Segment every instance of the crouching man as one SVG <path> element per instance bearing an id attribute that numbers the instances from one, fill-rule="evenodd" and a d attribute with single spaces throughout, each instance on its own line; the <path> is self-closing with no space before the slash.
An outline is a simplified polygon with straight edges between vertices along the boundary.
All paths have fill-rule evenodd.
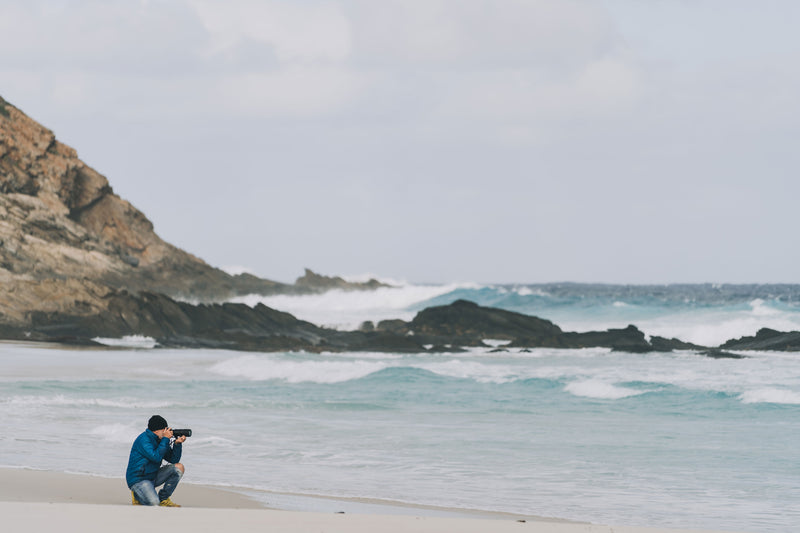
<path id="1" fill-rule="evenodd" d="M 187 436 L 176 437 L 174 443 L 170 444 L 173 433 L 166 420 L 157 414 L 148 420 L 148 428 L 136 438 L 132 446 L 126 473 L 126 482 L 131 491 L 133 504 L 154 506 L 181 507 L 171 501 L 170 497 L 176 488 L 185 470 L 183 465 L 179 462 L 182 452 L 182 444 Z M 157 493 L 156 488 L 162 485 L 161 490 Z M 169 463 L 162 466 L 162 461 Z"/>

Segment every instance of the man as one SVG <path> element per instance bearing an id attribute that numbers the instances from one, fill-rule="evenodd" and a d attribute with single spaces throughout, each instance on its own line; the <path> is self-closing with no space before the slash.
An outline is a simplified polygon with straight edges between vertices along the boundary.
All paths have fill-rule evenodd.
<path id="1" fill-rule="evenodd" d="M 154 414 L 148 421 L 148 429 L 139 435 L 133 443 L 126 472 L 126 480 L 132 495 L 133 505 L 158 505 L 168 507 L 181 507 L 170 500 L 170 498 L 185 471 L 184 466 L 179 462 L 182 452 L 182 444 L 187 436 L 177 437 L 171 447 L 170 440 L 174 435 L 165 418 Z M 156 494 L 156 488 L 163 484 L 163 488 Z M 171 464 L 161 465 L 164 460 Z"/>

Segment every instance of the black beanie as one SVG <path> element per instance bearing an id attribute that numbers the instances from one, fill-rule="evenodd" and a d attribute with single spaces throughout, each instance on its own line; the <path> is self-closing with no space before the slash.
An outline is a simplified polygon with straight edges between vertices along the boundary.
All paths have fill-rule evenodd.
<path id="1" fill-rule="evenodd" d="M 168 426 L 167 422 L 164 418 L 159 415 L 153 415 L 148 422 L 148 429 L 151 431 L 155 431 L 167 428 Z"/>

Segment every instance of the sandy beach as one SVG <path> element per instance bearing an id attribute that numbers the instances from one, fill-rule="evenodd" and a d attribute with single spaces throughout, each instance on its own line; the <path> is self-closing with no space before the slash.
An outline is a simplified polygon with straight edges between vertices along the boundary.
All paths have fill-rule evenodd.
<path id="1" fill-rule="evenodd" d="M 132 506 L 122 480 L 45 471 L 0 468 L 0 512 L 5 527 L 12 529 L 23 528 L 29 531 L 90 532 L 137 532 L 150 524 L 159 528 L 189 530 L 197 532 L 235 531 L 243 533 L 269 530 L 293 533 L 310 532 L 343 533 L 394 532 L 443 533 L 453 531 L 464 533 L 480 532 L 557 533 L 713 533 L 708 530 L 684 530 L 598 525 L 545 519 L 476 513 L 472 517 L 465 511 L 461 517 L 431 516 L 426 508 L 418 508 L 418 513 L 389 514 L 291 511 L 270 509 L 236 491 L 215 487 L 182 483 L 174 498 L 183 506 L 179 509 Z"/>

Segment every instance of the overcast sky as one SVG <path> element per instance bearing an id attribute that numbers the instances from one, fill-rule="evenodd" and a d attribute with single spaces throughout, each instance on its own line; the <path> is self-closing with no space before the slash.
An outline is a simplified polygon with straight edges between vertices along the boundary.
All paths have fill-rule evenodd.
<path id="1" fill-rule="evenodd" d="M 270 279 L 292 281 L 306 266 L 327 274 L 371 274 L 419 282 L 800 282 L 800 249 L 797 245 L 800 165 L 800 3 L 795 0 L 523 0 L 0 0 L 0 95 L 48 127 L 153 221 L 161 237 L 220 267 L 241 266 Z"/>

